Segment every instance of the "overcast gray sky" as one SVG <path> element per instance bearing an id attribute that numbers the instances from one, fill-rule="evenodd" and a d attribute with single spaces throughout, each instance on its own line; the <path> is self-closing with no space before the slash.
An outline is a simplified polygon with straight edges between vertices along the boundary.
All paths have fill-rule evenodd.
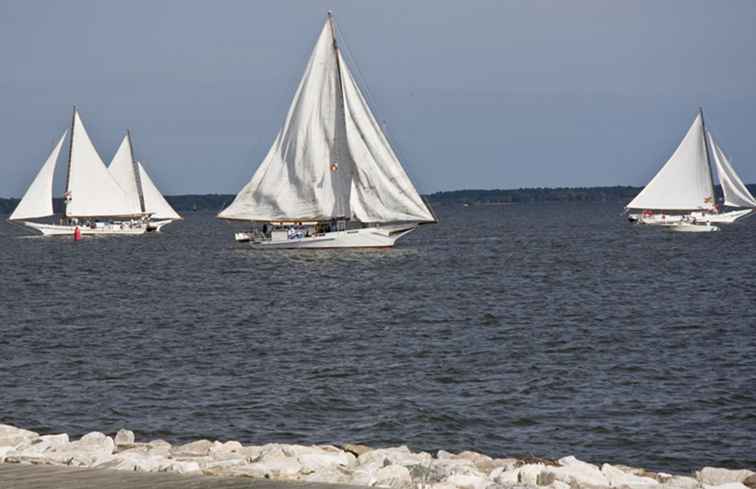
<path id="1" fill-rule="evenodd" d="M 0 98 L 4 115 L 0 120 L 0 196 L 20 196 L 43 162 L 54 141 L 70 123 L 71 105 L 78 105 L 88 130 L 105 161 L 109 161 L 126 128 L 132 128 L 137 156 L 144 161 L 163 193 L 235 193 L 246 183 L 266 153 L 283 119 L 327 10 L 332 9 L 360 80 L 365 84 L 376 114 L 385 124 L 401 160 L 421 192 L 466 188 L 509 188 L 539 186 L 643 185 L 655 173 L 686 131 L 699 104 L 704 107 L 707 122 L 746 181 L 756 181 L 756 1 L 613 1 L 315 1 L 44 1 L 0 1 Z"/>

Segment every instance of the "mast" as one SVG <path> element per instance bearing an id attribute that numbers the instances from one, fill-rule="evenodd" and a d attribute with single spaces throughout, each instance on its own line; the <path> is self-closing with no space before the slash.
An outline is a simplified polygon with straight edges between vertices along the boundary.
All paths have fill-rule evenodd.
<path id="1" fill-rule="evenodd" d="M 336 123 L 334 127 L 334 139 L 333 143 L 336 162 L 335 160 L 336 168 L 331 171 L 337 171 L 339 166 L 342 162 L 340 146 L 338 139 L 339 132 L 343 129 L 344 137 L 346 134 L 346 126 L 344 100 L 344 93 L 342 73 L 334 19 L 332 11 L 328 11 L 327 17 L 333 40 L 333 47 L 335 55 L 337 77 L 338 81 L 338 89 L 336 109 L 334 117 Z M 349 220 L 351 216 L 342 216 L 343 219 Z M 328 164 L 333 165 L 334 161 Z"/>
<path id="2" fill-rule="evenodd" d="M 72 156 L 72 152 L 74 136 L 75 120 L 77 109 L 74 104 L 73 110 L 71 126 L 71 130 L 69 146 L 69 151 L 67 167 L 67 172 L 65 192 L 68 193 L 70 188 L 71 166 Z"/>
<path id="3" fill-rule="evenodd" d="M 137 188 L 140 205 L 140 209 L 142 213 L 146 213 L 145 207 L 145 203 L 142 184 L 141 177 L 138 165 L 134 156 L 134 147 L 132 141 L 130 130 L 127 130 L 127 137 L 129 145 L 131 157 L 132 168 L 134 175 Z"/>
<path id="4" fill-rule="evenodd" d="M 702 107 L 699 107 L 699 113 L 701 117 L 702 123 L 702 127 L 703 135 L 705 146 L 705 154 L 710 178 L 711 186 L 711 197 L 713 201 L 712 203 L 716 209 L 716 200 L 714 188 L 714 174 L 711 163 L 711 159 L 710 154 L 711 150 L 709 144 L 703 111 Z"/>

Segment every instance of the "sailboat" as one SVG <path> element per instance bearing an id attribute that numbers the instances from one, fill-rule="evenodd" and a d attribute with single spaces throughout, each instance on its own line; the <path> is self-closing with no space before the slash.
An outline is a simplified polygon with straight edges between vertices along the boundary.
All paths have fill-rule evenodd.
<path id="1" fill-rule="evenodd" d="M 369 107 L 346 62 L 337 39 L 333 15 L 329 12 L 290 107 L 287 117 L 270 150 L 250 181 L 239 193 L 231 204 L 217 216 L 222 219 L 247 221 L 254 225 L 251 233 L 236 233 L 236 241 L 248 241 L 261 248 L 323 248 L 390 247 L 421 224 L 437 222 L 433 212 L 414 187 Z"/>
<path id="2" fill-rule="evenodd" d="M 141 162 L 134 160 L 131 132 L 127 131 L 109 166 L 110 173 L 127 195 L 134 207 L 139 209 L 142 214 L 149 215 L 149 219 L 147 223 L 147 231 L 160 231 L 162 227 L 174 221 L 182 218 L 165 199 L 145 170 Z"/>
<path id="3" fill-rule="evenodd" d="M 132 201 L 112 176 L 103 162 L 87 133 L 78 111 L 74 106 L 70 134 L 69 153 L 65 191 L 64 195 L 65 209 L 64 215 L 57 224 L 38 223 L 31 220 L 53 216 L 53 179 L 55 167 L 67 132 L 63 134 L 9 219 L 34 229 L 45 235 L 73 235 L 77 233 L 85 235 L 131 235 L 144 233 L 147 229 L 146 214 Z"/>
<path id="4" fill-rule="evenodd" d="M 756 207 L 756 201 L 750 193 L 711 134 L 706 128 L 702 109 L 700 109 L 694 121 L 675 152 L 649 183 L 625 208 L 631 212 L 627 218 L 638 223 L 668 226 L 671 231 L 709 232 L 720 229 L 713 224 L 729 224 L 753 212 Z M 715 200 L 713 171 L 710 160 L 712 154 L 725 198 L 723 205 L 737 209 L 722 213 Z"/>

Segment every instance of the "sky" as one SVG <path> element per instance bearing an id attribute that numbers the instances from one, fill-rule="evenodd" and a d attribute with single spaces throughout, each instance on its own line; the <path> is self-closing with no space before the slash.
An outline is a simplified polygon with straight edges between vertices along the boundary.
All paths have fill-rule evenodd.
<path id="1" fill-rule="evenodd" d="M 714 2 L 701 0 L 641 1 L 447 1 L 443 0 L 383 1 L 300 0 L 250 1 L 130 0 L 126 2 L 84 0 L 32 2 L 0 0 L 0 101 L 4 117 L 0 118 L 0 196 L 22 196 L 56 140 L 70 124 L 72 106 L 77 104 L 87 129 L 105 162 L 109 162 L 127 128 L 131 129 L 136 152 L 164 194 L 235 193 L 251 178 L 279 130 L 327 11 L 333 10 L 351 66 L 409 175 L 422 193 L 456 189 L 620 185 L 644 185 L 670 156 L 701 105 L 709 127 L 745 181 L 756 183 L 756 2 L 749 0 Z M 63 187 L 65 153 L 56 172 L 56 189 Z"/>

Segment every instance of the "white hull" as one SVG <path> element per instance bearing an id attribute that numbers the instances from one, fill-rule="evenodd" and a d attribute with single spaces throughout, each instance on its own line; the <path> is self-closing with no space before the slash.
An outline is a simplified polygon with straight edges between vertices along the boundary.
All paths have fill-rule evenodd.
<path id="1" fill-rule="evenodd" d="M 703 224 L 697 224 L 680 222 L 679 223 L 663 226 L 664 229 L 669 231 L 676 232 L 693 232 L 697 233 L 706 232 L 715 232 L 720 230 L 720 228 L 716 226 L 709 223 Z"/>
<path id="2" fill-rule="evenodd" d="M 743 210 L 739 210 L 715 214 L 694 212 L 690 215 L 698 221 L 721 224 L 733 224 L 736 220 L 751 214 L 754 209 L 745 209 Z"/>
<path id="3" fill-rule="evenodd" d="M 343 248 L 386 248 L 393 247 L 396 241 L 403 236 L 416 229 L 417 224 L 409 224 L 405 225 L 399 225 L 354 229 L 324 233 L 316 236 L 290 239 L 255 241 L 251 241 L 251 246 L 258 249 L 320 249 Z M 241 237 L 247 233 L 237 233 L 237 241 Z"/>
<path id="4" fill-rule="evenodd" d="M 85 226 L 65 225 L 43 224 L 31 222 L 22 222 L 26 226 L 32 228 L 40 232 L 45 236 L 73 236 L 78 226 L 82 236 L 87 235 L 139 235 L 144 233 L 148 229 L 142 224 L 133 226 L 116 224 L 109 224 L 101 227 L 93 228 Z"/>
<path id="5" fill-rule="evenodd" d="M 168 219 L 164 220 L 149 221 L 147 228 L 147 232 L 161 232 L 161 228 L 175 221 L 172 219 Z"/>

